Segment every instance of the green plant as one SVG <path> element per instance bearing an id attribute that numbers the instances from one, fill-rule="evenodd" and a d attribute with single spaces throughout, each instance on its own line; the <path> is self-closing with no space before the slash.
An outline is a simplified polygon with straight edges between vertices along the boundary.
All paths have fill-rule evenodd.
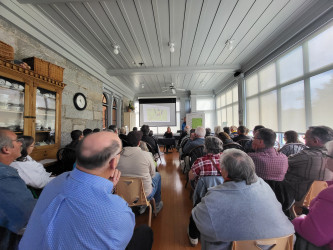
<path id="1" fill-rule="evenodd" d="M 128 105 L 128 109 L 133 110 L 134 112 L 135 108 L 133 102 L 134 101 L 130 101 Z"/>

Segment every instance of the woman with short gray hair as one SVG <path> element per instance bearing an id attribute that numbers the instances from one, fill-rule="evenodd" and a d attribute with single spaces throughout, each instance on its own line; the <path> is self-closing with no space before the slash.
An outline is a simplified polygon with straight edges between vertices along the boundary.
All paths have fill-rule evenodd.
<path id="1" fill-rule="evenodd" d="M 221 153 L 223 150 L 223 142 L 218 138 L 214 136 L 209 136 L 205 138 L 204 149 L 206 155 L 197 159 L 193 164 L 190 171 L 189 172 L 189 180 L 191 180 L 192 187 L 195 188 L 196 182 L 200 176 L 214 176 L 221 175 L 220 172 L 220 166 L 219 161 Z"/>

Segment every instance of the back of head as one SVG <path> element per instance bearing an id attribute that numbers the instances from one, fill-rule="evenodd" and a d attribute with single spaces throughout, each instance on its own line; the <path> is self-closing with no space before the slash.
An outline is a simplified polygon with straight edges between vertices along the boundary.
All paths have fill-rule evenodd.
<path id="1" fill-rule="evenodd" d="M 214 134 L 217 135 L 221 132 L 222 132 L 222 130 L 221 126 L 215 126 L 214 129 Z"/>
<path id="2" fill-rule="evenodd" d="M 187 124 L 184 128 L 184 131 L 188 134 L 190 134 L 191 127 L 188 125 Z"/>
<path id="3" fill-rule="evenodd" d="M 228 172 L 228 176 L 231 180 L 236 182 L 245 181 L 247 185 L 249 185 L 256 182 L 257 181 L 257 177 L 255 173 L 255 166 L 251 158 L 244 152 L 240 150 L 236 149 L 229 149 L 224 151 L 220 158 L 220 167 Z"/>
<path id="4" fill-rule="evenodd" d="M 83 134 L 81 130 L 73 130 L 71 133 L 71 138 L 73 141 L 78 140 L 79 140 L 79 139 L 82 135 Z"/>
<path id="5" fill-rule="evenodd" d="M 141 141 L 143 134 L 141 131 L 132 131 L 128 133 L 127 137 L 127 141 L 128 145 L 132 147 L 136 147 L 138 146 L 140 141 Z"/>
<path id="6" fill-rule="evenodd" d="M 299 143 L 298 137 L 298 133 L 296 131 L 290 130 L 288 132 L 287 130 L 284 134 L 284 137 L 286 141 L 286 143 Z"/>
<path id="7" fill-rule="evenodd" d="M 228 134 L 225 132 L 221 132 L 218 134 L 218 138 L 224 142 L 227 140 L 230 140 L 231 139 L 229 135 L 230 134 Z"/>
<path id="8" fill-rule="evenodd" d="M 256 125 L 253 130 L 253 136 L 256 132 L 256 131 L 260 130 L 258 129 L 266 128 L 262 125 Z"/>
<path id="9" fill-rule="evenodd" d="M 19 138 L 23 138 L 23 141 L 21 151 L 21 156 L 15 160 L 19 161 L 25 161 L 28 154 L 28 150 L 27 152 L 28 147 L 32 145 L 34 141 L 34 138 L 31 136 L 26 136 L 22 135 L 24 136 L 19 136 Z"/>
<path id="10" fill-rule="evenodd" d="M 276 134 L 273 130 L 266 128 L 262 128 L 256 131 L 258 132 L 256 132 L 259 136 L 259 138 L 263 140 L 264 143 L 266 148 L 272 148 L 274 146 L 276 138 Z"/>
<path id="11" fill-rule="evenodd" d="M 148 125 L 143 125 L 141 128 L 141 130 L 143 134 L 143 135 L 147 136 L 149 133 L 150 129 Z"/>
<path id="12" fill-rule="evenodd" d="M 233 132 L 237 131 L 237 127 L 233 125 L 231 126 L 230 127 L 230 131 Z"/>
<path id="13" fill-rule="evenodd" d="M 324 144 L 329 141 L 333 140 L 333 131 L 330 127 L 324 126 L 313 126 L 308 128 L 312 136 L 316 138 L 323 144 Z"/>
<path id="14" fill-rule="evenodd" d="M 248 129 L 244 126 L 239 126 L 237 130 L 238 133 L 241 134 L 246 134 L 247 130 Z"/>
<path id="15" fill-rule="evenodd" d="M 230 134 L 230 128 L 228 127 L 224 127 L 223 130 L 225 133 Z"/>
<path id="16" fill-rule="evenodd" d="M 211 129 L 210 128 L 206 128 L 206 132 L 205 137 L 212 135 L 211 134 Z"/>
<path id="17" fill-rule="evenodd" d="M 133 131 L 137 131 L 139 129 L 137 127 L 133 127 Z"/>
<path id="18" fill-rule="evenodd" d="M 106 164 L 113 158 L 121 151 L 121 142 L 117 135 L 111 132 L 104 131 L 104 132 L 93 133 L 83 138 L 83 140 L 79 141 L 76 152 L 77 166 L 90 170 L 96 169 L 102 167 Z"/>
<path id="19" fill-rule="evenodd" d="M 197 137 L 199 137 L 203 138 L 205 135 L 206 131 L 204 127 L 197 127 L 195 130 L 195 135 L 196 133 Z"/>
<path id="20" fill-rule="evenodd" d="M 100 129 L 99 128 L 95 128 L 94 130 L 93 128 L 93 133 L 95 133 L 100 132 Z"/>
<path id="21" fill-rule="evenodd" d="M 112 132 L 117 132 L 117 128 L 116 125 L 109 125 L 108 129 L 114 131 Z"/>
<path id="22" fill-rule="evenodd" d="M 8 136 L 8 132 L 10 132 L 10 129 L 2 127 L 0 127 L 0 151 L 3 147 L 10 146 L 8 147 L 13 147 L 12 141 L 10 137 Z"/>
<path id="23" fill-rule="evenodd" d="M 218 138 L 214 136 L 209 136 L 205 138 L 205 142 L 204 146 L 207 153 L 217 154 L 223 151 L 223 142 Z"/>
<path id="24" fill-rule="evenodd" d="M 195 133 L 195 129 L 190 129 L 190 134 Z"/>
<path id="25" fill-rule="evenodd" d="M 86 136 L 92 133 L 92 130 L 88 128 L 87 128 L 83 130 L 83 135 Z"/>
<path id="26" fill-rule="evenodd" d="M 125 127 L 122 127 L 119 131 L 120 134 L 124 134 L 125 136 L 126 132 L 126 131 Z"/>

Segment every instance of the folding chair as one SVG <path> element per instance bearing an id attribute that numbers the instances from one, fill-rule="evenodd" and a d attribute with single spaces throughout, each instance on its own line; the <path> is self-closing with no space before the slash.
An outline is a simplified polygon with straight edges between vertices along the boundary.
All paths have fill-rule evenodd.
<path id="1" fill-rule="evenodd" d="M 295 202 L 290 209 L 290 212 L 294 219 L 295 218 L 298 216 L 297 211 L 303 210 L 302 209 L 303 207 L 307 208 L 309 207 L 311 202 L 320 192 L 328 187 L 328 185 L 326 181 L 314 181 L 310 187 L 310 188 L 307 193 L 302 200 Z"/>
<path id="2" fill-rule="evenodd" d="M 116 186 L 116 190 L 115 193 L 124 199 L 129 205 L 129 207 L 139 206 L 143 206 L 144 205 L 149 207 L 149 213 L 148 226 L 151 227 L 152 208 L 151 203 L 152 203 L 154 210 L 154 215 L 157 216 L 156 211 L 156 207 L 155 200 L 153 197 L 151 201 L 147 200 L 144 190 L 144 188 L 142 180 L 140 177 L 132 177 L 122 176 L 124 177 L 120 177 L 120 179 Z"/>
<path id="3" fill-rule="evenodd" d="M 293 248 L 293 234 L 287 236 L 276 238 L 265 239 L 255 240 L 235 241 L 233 243 L 232 250 L 244 250 L 244 249 L 248 250 L 252 250 L 267 249 L 270 245 L 269 249 L 274 250 L 292 250 Z"/>

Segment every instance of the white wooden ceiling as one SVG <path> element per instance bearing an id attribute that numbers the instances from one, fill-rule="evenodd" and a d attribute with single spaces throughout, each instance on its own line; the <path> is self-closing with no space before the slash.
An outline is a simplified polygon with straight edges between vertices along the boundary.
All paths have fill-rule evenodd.
<path id="1" fill-rule="evenodd" d="M 172 81 L 177 88 L 199 91 L 215 91 L 222 88 L 226 80 L 250 61 L 263 50 L 268 48 L 283 36 L 300 17 L 305 15 L 315 6 L 326 4 L 331 1 L 325 0 L 148 0 L 74 0 L 70 1 L 60 0 L 2 0 L 8 9 L 13 3 L 32 16 L 38 13 L 48 19 L 50 23 L 66 34 L 66 40 L 70 39 L 82 49 L 80 53 L 75 53 L 77 58 L 92 57 L 108 75 L 117 78 L 119 87 L 124 86 L 134 93 L 156 95 L 162 93 L 162 87 L 169 86 Z M 230 51 L 226 45 L 227 39 L 233 39 L 235 48 Z M 168 46 L 169 42 L 175 43 L 175 52 L 171 54 Z M 113 45 L 120 45 L 119 55 L 113 54 Z M 62 46 L 68 46 L 67 51 L 72 50 L 66 41 Z M 44 21 L 43 28 L 47 25 Z"/>

